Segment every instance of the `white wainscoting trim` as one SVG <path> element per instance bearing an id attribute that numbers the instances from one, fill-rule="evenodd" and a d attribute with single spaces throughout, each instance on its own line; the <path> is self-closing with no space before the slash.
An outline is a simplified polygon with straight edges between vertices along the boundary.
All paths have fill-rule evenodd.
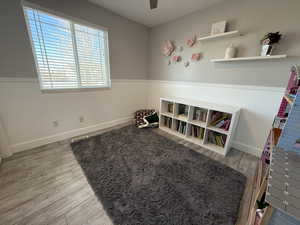
<path id="1" fill-rule="evenodd" d="M 256 91 L 275 92 L 280 94 L 284 92 L 284 88 L 282 87 L 253 86 L 245 85 L 221 84 L 210 83 L 206 83 L 187 81 L 174 81 L 154 80 L 132 79 L 112 79 L 112 83 L 134 83 L 146 85 L 156 85 L 167 86 L 186 87 L 201 87 L 220 88 L 237 89 L 247 91 Z M 27 141 L 25 142 L 14 144 L 9 146 L 13 152 L 18 152 L 36 147 L 58 141 L 82 135 L 99 130 L 123 123 L 130 121 L 131 120 L 130 116 L 125 118 L 122 118 L 97 124 L 87 127 L 68 131 L 49 136 Z M 258 156 L 260 156 L 262 149 L 242 143 L 243 142 L 233 141 L 232 146 L 237 149 L 242 151 L 248 153 Z M 18 83 L 37 83 L 38 79 L 33 77 L 29 78 L 11 77 L 7 78 L 0 78 L 0 82 L 7 83 L 17 82 Z M 151 94 L 151 90 L 149 90 L 147 94 Z"/>
<path id="2" fill-rule="evenodd" d="M 149 85 L 150 84 L 169 85 L 184 86 L 203 87 L 222 88 L 236 89 L 249 90 L 255 91 L 260 90 L 260 91 L 277 92 L 283 93 L 285 89 L 284 87 L 279 87 L 263 86 L 243 85 L 228 84 L 208 83 L 197 82 L 189 81 L 173 81 L 155 80 L 148 80 Z"/>
<path id="3" fill-rule="evenodd" d="M 283 87 L 260 86 L 246 85 L 224 84 L 211 83 L 207 83 L 188 81 L 174 81 L 156 80 L 134 79 L 112 79 L 112 82 L 117 83 L 142 83 L 166 85 L 187 86 L 196 86 L 207 87 L 224 88 L 235 89 L 250 90 L 257 91 L 255 90 L 274 92 L 284 92 L 285 88 Z M 38 79 L 33 77 L 29 78 L 15 77 L 0 77 L 0 82 L 7 83 L 15 82 L 22 83 L 34 83 L 38 82 Z"/>
<path id="4" fill-rule="evenodd" d="M 56 134 L 56 135 L 49 136 L 25 142 L 9 146 L 12 150 L 14 154 L 15 153 L 26 150 L 41 146 L 55 142 L 64 140 L 72 138 L 77 136 L 84 135 L 88 133 L 94 132 L 111 127 L 125 123 L 132 121 L 132 117 L 126 117 L 119 119 L 115 120 L 106 122 L 104 122 L 94 125 L 82 128 L 72 130 Z"/>

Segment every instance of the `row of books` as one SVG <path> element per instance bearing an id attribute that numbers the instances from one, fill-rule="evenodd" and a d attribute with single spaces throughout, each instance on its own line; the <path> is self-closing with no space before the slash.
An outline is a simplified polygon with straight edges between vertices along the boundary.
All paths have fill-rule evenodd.
<path id="1" fill-rule="evenodd" d="M 172 103 L 168 103 L 167 108 L 168 108 L 168 112 L 173 114 L 173 108 L 174 104 Z"/>
<path id="2" fill-rule="evenodd" d="M 188 106 L 183 104 L 179 104 L 178 107 L 178 115 L 182 115 L 186 117 L 188 116 Z"/>
<path id="3" fill-rule="evenodd" d="M 191 131 L 190 135 L 194 137 L 202 139 L 204 138 L 204 134 L 205 130 L 204 128 L 192 125 L 191 127 Z"/>
<path id="4" fill-rule="evenodd" d="M 193 120 L 196 120 L 205 122 L 207 117 L 207 110 L 199 108 L 195 108 L 194 111 Z"/>
<path id="5" fill-rule="evenodd" d="M 210 132 L 212 131 L 208 132 L 208 142 L 212 143 L 221 147 L 224 147 L 226 142 L 226 135 L 218 134 L 214 132 Z"/>
<path id="6" fill-rule="evenodd" d="M 172 119 L 168 117 L 165 117 L 164 120 L 164 126 L 165 126 L 171 129 L 172 125 Z"/>
<path id="7" fill-rule="evenodd" d="M 180 133 L 185 134 L 186 133 L 186 129 L 187 125 L 186 122 L 178 121 L 177 120 L 176 127 L 175 126 L 177 132 L 178 131 Z"/>
<path id="8" fill-rule="evenodd" d="M 230 126 L 231 120 L 231 115 L 224 113 L 215 111 L 215 112 L 212 113 L 210 125 L 215 127 L 223 129 L 227 131 L 228 131 Z"/>

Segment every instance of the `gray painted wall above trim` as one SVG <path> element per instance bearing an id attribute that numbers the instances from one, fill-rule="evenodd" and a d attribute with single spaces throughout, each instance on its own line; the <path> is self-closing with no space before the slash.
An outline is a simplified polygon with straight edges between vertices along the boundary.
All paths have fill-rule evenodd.
<path id="1" fill-rule="evenodd" d="M 145 79 L 147 76 L 147 68 L 148 32 L 148 28 L 144 26 L 129 20 L 104 9 L 85 0 L 29 0 L 26 1 L 34 3 L 48 9 L 95 24 L 109 28 L 110 58 L 111 70 L 112 78 L 129 79 Z M 36 76 L 33 57 L 28 35 L 26 29 L 25 22 L 22 10 L 21 0 L 6 0 L 1 2 L 0 13 L 0 23 L 1 27 L 0 40 L 0 77 L 6 77 L 10 75 L 17 77 L 31 77 Z"/>
<path id="2" fill-rule="evenodd" d="M 300 31 L 299 27 L 300 15 L 299 11 L 300 7 L 300 1 L 294 0 L 227 0 L 222 3 L 209 8 L 205 10 L 196 12 L 174 21 L 155 27 L 150 30 L 149 47 L 149 79 L 160 80 L 195 81 L 202 82 L 247 85 L 272 86 L 285 86 L 288 80 L 290 67 L 294 64 L 300 64 Z M 211 63 L 209 59 L 220 58 L 224 58 L 225 50 L 231 43 L 238 47 L 238 57 L 260 55 L 260 40 L 266 33 L 280 31 L 285 35 L 280 43 L 275 49 L 274 54 L 288 54 L 290 58 L 282 60 L 258 61 L 222 63 Z M 199 37 L 209 36 L 212 23 L 224 20 L 228 21 L 228 31 L 238 30 L 244 35 L 236 37 L 202 42 L 196 44 L 193 48 L 186 47 L 185 40 L 195 34 Z M 182 62 L 175 65 L 168 65 L 168 58 L 162 56 L 160 52 L 161 43 L 165 40 L 174 40 L 177 46 L 184 46 L 184 51 L 179 53 L 182 57 Z M 193 63 L 187 68 L 184 67 L 184 62 L 189 59 L 192 53 L 198 53 L 202 53 L 203 57 L 200 62 Z"/>

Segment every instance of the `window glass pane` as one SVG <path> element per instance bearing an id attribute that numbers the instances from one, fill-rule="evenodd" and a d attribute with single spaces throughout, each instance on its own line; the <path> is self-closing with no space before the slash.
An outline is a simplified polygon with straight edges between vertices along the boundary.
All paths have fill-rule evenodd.
<path id="1" fill-rule="evenodd" d="M 105 40 L 103 34 L 103 32 L 95 29 L 76 24 L 75 25 L 75 32 L 78 57 L 80 71 L 81 85 L 86 86 L 103 85 L 105 84 L 106 66 L 105 50 L 104 48 L 105 44 Z"/>
<path id="2" fill-rule="evenodd" d="M 41 83 L 41 87 L 46 89 L 53 88 L 74 88 L 78 87 L 78 79 L 76 69 L 76 65 L 74 57 L 74 52 L 72 42 L 72 38 L 70 26 L 70 22 L 48 14 L 35 10 L 25 8 L 25 12 L 30 19 L 28 19 L 28 23 L 30 30 L 33 47 L 34 48 L 36 61 Z"/>
<path id="3" fill-rule="evenodd" d="M 28 7 L 24 7 L 24 10 L 28 26 L 29 33 L 32 41 L 32 47 L 34 51 L 35 60 L 42 89 L 61 89 L 70 88 L 93 87 L 101 87 L 109 85 L 109 73 L 107 68 L 108 64 L 107 33 L 104 31 L 86 26 L 75 24 L 71 21 Z"/>

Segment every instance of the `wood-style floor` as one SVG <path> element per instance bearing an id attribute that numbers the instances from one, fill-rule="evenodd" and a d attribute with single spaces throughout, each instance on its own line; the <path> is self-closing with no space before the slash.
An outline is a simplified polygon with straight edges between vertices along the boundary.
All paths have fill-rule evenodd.
<path id="1" fill-rule="evenodd" d="M 70 148 L 69 141 L 63 141 L 16 154 L 10 158 L 5 160 L 0 169 L 0 225 L 67 225 L 111 225 L 112 223 L 110 219 L 106 214 L 101 204 L 97 199 L 87 181 Z M 226 158 L 176 137 L 170 135 L 160 130 L 155 130 L 159 133 L 185 145 L 211 158 L 219 161 L 241 172 L 247 176 L 248 180 L 241 206 L 237 225 L 245 225 L 247 218 L 251 197 L 252 187 L 252 177 L 254 176 L 257 158 L 248 154 L 232 149 Z M 110 130 L 108 129 L 97 133 L 101 133 Z M 113 129 L 121 127 L 121 126 L 110 128 Z"/>

